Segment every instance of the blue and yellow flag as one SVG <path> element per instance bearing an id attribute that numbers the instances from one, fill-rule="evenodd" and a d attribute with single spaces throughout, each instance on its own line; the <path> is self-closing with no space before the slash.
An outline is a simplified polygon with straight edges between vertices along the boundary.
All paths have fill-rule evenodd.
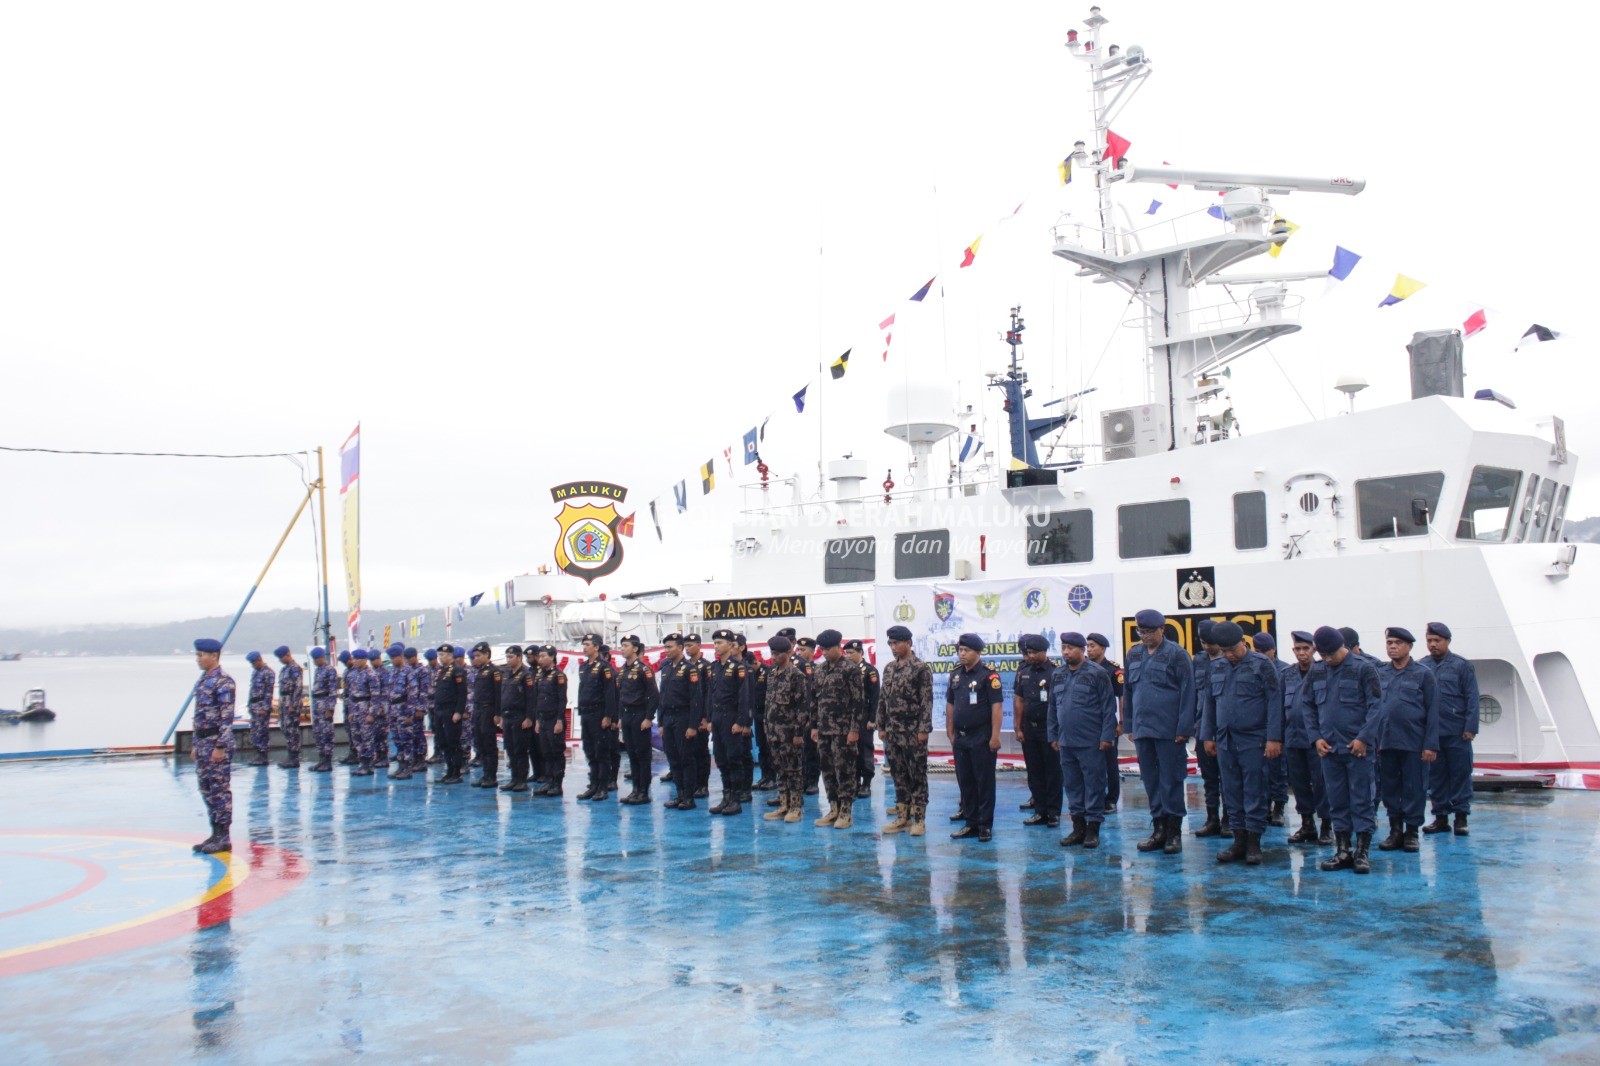
<path id="1" fill-rule="evenodd" d="M 1426 287 L 1426 284 L 1403 275 L 1398 275 L 1390 294 L 1377 306 L 1384 307 L 1399 303 Z"/>

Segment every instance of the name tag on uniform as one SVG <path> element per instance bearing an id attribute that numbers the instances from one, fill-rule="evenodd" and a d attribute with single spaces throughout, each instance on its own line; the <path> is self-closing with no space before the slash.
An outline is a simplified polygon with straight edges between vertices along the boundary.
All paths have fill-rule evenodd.
<path id="1" fill-rule="evenodd" d="M 1041 682 L 1038 692 L 1039 700 L 1042 702 L 1048 702 L 1048 686 L 1047 682 Z"/>
<path id="2" fill-rule="evenodd" d="M 977 689 L 973 688 L 969 690 L 969 705 L 976 705 L 978 702 Z"/>

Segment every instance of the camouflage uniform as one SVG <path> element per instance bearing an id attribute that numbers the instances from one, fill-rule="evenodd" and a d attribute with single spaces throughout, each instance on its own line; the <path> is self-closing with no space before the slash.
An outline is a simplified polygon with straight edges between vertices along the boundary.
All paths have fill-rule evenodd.
<path id="1" fill-rule="evenodd" d="M 373 766 L 387 766 L 390 760 L 389 751 L 389 698 L 396 669 L 392 663 L 386 668 L 379 653 L 369 651 L 370 670 L 373 675 L 370 722 L 371 736 L 371 760 Z"/>
<path id="2" fill-rule="evenodd" d="M 842 657 L 836 662 L 824 661 L 815 668 L 814 679 L 816 713 L 815 718 L 822 775 L 830 802 L 845 811 L 854 800 L 859 779 L 857 742 L 849 739 L 849 733 L 861 734 L 865 727 L 865 705 L 860 667 Z"/>
<path id="3" fill-rule="evenodd" d="M 392 776 L 401 779 L 410 777 L 414 751 L 414 715 L 417 708 L 417 679 L 413 668 L 402 661 L 397 664 L 391 660 L 391 675 L 389 683 L 389 726 L 399 770 Z"/>
<path id="4" fill-rule="evenodd" d="M 231 771 L 235 748 L 233 725 L 236 697 L 235 681 L 218 666 L 208 671 L 196 686 L 193 725 L 194 753 L 198 786 L 215 833 L 226 838 L 232 819 Z M 217 750 L 223 751 L 228 758 L 214 762 L 212 753 Z M 271 671 L 261 670 L 270 679 Z"/>
<path id="5" fill-rule="evenodd" d="M 930 667 L 913 654 L 906 659 L 890 661 L 883 669 L 878 718 L 878 729 L 883 741 L 889 772 L 894 783 L 896 804 L 905 805 L 910 821 L 920 821 L 928 802 L 927 735 L 932 733 L 932 684 Z"/>
<path id="6" fill-rule="evenodd" d="M 371 665 L 347 671 L 345 682 L 346 716 L 348 730 L 357 756 L 358 766 L 354 772 L 358 775 L 370 775 L 374 764 L 375 752 L 376 722 L 383 714 L 382 676 Z"/>
<path id="7" fill-rule="evenodd" d="M 284 736 L 287 754 L 285 759 L 288 764 L 298 765 L 301 747 L 300 712 L 305 696 L 303 669 L 297 662 L 291 660 L 280 668 L 278 676 L 278 704 L 279 724 Z"/>
<path id="8" fill-rule="evenodd" d="M 336 698 L 339 690 L 339 681 L 337 672 L 333 666 L 325 664 L 315 668 L 312 683 L 312 722 L 314 741 L 318 751 L 319 763 L 331 763 L 334 744 L 334 730 L 333 721 Z M 348 727 L 349 714 L 347 706 L 346 718 Z"/>
<path id="9" fill-rule="evenodd" d="M 814 716 L 807 679 L 801 669 L 791 661 L 785 668 L 769 667 L 766 673 L 765 731 L 771 746 L 771 754 L 778 782 L 780 810 L 800 812 L 804 805 L 804 740 L 808 737 Z"/>
<path id="10" fill-rule="evenodd" d="M 270 747 L 269 720 L 274 683 L 274 676 L 271 670 L 263 665 L 252 668 L 247 703 L 250 726 L 250 739 L 257 759 L 264 759 Z"/>
<path id="11" fill-rule="evenodd" d="M 462 720 L 460 743 L 463 765 L 469 765 L 472 761 L 476 733 L 475 718 L 475 696 L 477 668 L 469 663 L 465 663 L 467 674 L 467 695 L 466 712 Z"/>
<path id="12" fill-rule="evenodd" d="M 435 668 L 423 661 L 409 667 L 412 675 L 412 686 L 408 691 L 409 699 L 408 708 L 411 712 L 412 741 L 410 749 L 401 760 L 413 770 L 425 768 L 427 756 L 427 731 L 425 727 L 433 702 L 433 695 L 436 681 Z"/>

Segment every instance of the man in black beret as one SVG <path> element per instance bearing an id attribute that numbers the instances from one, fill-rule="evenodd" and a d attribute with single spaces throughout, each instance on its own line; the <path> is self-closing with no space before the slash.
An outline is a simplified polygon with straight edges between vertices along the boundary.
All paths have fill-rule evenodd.
<path id="1" fill-rule="evenodd" d="M 1389 818 L 1390 835 L 1378 844 L 1380 852 L 1401 849 L 1413 853 L 1420 849 L 1419 835 L 1426 808 L 1426 772 L 1436 759 L 1439 746 L 1439 705 L 1437 681 L 1433 671 L 1412 659 L 1411 652 L 1416 640 L 1410 631 L 1398 626 L 1385 629 L 1385 646 L 1390 662 L 1378 672 L 1381 690 L 1378 768 L 1380 793 Z"/>
<path id="2" fill-rule="evenodd" d="M 976 837 L 983 843 L 992 837 L 996 758 L 1001 745 L 1002 714 L 1001 679 L 980 659 L 986 643 L 977 634 L 965 633 L 958 640 L 959 669 L 951 675 L 947 688 L 946 733 L 952 748 L 961 796 L 961 807 L 956 818 L 967 823 L 952 835 L 953 840 Z"/>
<path id="3" fill-rule="evenodd" d="M 1029 826 L 1059 826 L 1063 787 L 1060 757 L 1048 741 L 1050 687 L 1055 668 L 1048 655 L 1049 641 L 1040 634 L 1027 634 L 1020 639 L 1024 659 L 1016 673 L 1013 691 L 1013 731 L 1021 746 L 1027 775 L 1032 813 L 1022 824 Z"/>
<path id="4" fill-rule="evenodd" d="M 1429 766 L 1429 788 L 1434 820 L 1423 828 L 1424 833 L 1442 833 L 1450 830 L 1450 815 L 1454 815 L 1454 835 L 1467 836 L 1472 793 L 1473 741 L 1480 728 L 1480 692 L 1473 663 L 1451 650 L 1452 632 L 1444 622 L 1429 622 L 1424 633 L 1428 655 L 1421 662 L 1433 671 L 1438 684 L 1440 724 L 1438 759 Z"/>
<path id="5" fill-rule="evenodd" d="M 814 821 L 815 825 L 847 830 L 853 825 L 852 806 L 858 781 L 857 746 L 866 719 L 860 668 L 843 657 L 842 636 L 837 630 L 827 629 L 818 634 L 816 643 L 823 650 L 823 661 L 816 671 L 814 686 L 815 710 L 812 738 L 818 745 L 822 773 L 831 809 Z"/>
<path id="6" fill-rule="evenodd" d="M 856 792 L 856 800 L 870 798 L 872 783 L 876 770 L 876 765 L 873 733 L 876 721 L 880 696 L 880 678 L 877 668 L 865 657 L 864 642 L 859 639 L 846 640 L 843 646 L 845 657 L 859 668 L 861 672 L 866 713 L 865 724 L 858 743 L 858 772 L 860 778 Z"/>
<path id="7" fill-rule="evenodd" d="M 928 739 L 932 729 L 932 669 L 912 652 L 912 632 L 907 627 L 897 625 L 889 628 L 886 634 L 892 658 L 883 671 L 878 728 L 884 744 L 886 763 L 895 788 L 895 818 L 882 830 L 886 835 L 904 831 L 913 836 L 925 834 L 925 815 L 928 798 Z"/>

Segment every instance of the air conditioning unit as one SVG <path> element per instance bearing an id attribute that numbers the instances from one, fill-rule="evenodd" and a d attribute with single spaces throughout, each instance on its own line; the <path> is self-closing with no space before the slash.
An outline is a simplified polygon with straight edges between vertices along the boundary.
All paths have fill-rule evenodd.
<path id="1" fill-rule="evenodd" d="M 1104 460 L 1111 461 L 1145 456 L 1167 451 L 1170 443 L 1165 410 L 1153 405 L 1142 406 L 1106 411 L 1101 414 L 1101 436 Z"/>

